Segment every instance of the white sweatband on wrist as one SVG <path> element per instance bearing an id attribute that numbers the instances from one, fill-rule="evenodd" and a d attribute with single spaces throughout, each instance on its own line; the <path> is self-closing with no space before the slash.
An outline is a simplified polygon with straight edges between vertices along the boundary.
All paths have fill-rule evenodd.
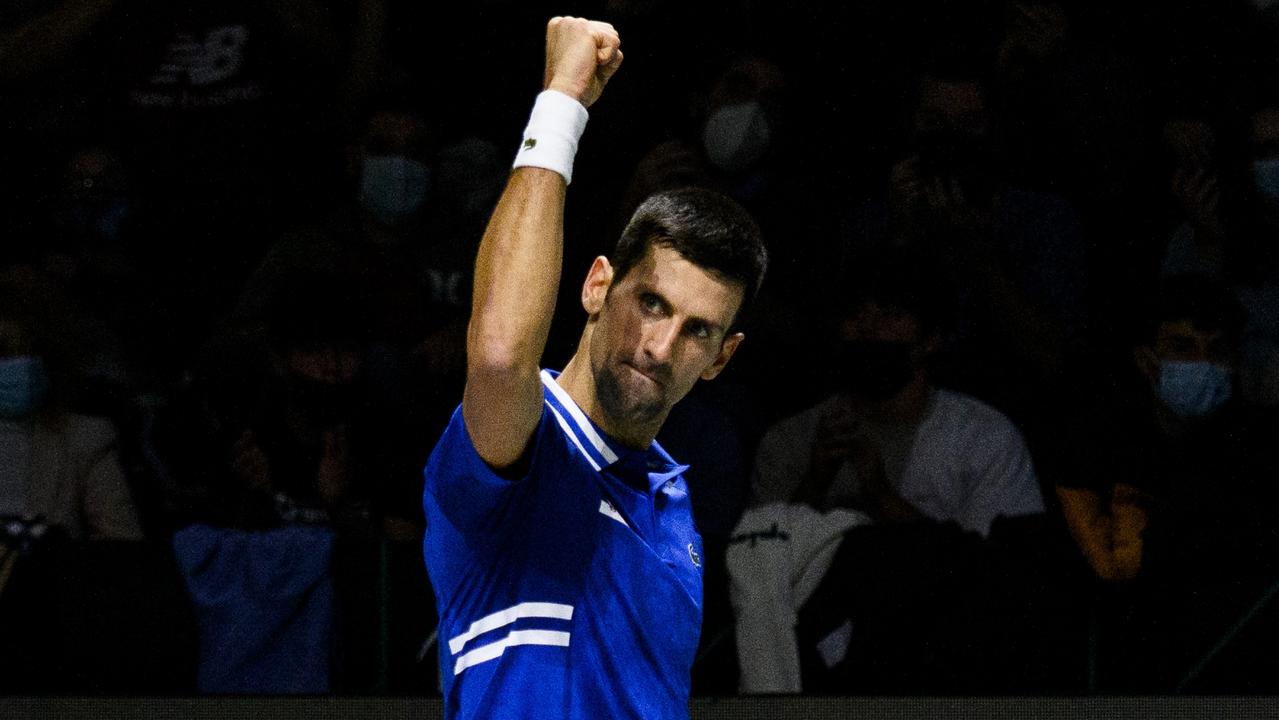
<path id="1" fill-rule="evenodd" d="M 554 90 L 545 90 L 538 95 L 525 130 L 521 147 L 513 164 L 514 168 L 529 166 L 555 171 L 564 177 L 566 184 L 571 182 L 572 168 L 579 140 L 585 128 L 589 115 L 586 109 L 580 102 L 565 94 Z"/>

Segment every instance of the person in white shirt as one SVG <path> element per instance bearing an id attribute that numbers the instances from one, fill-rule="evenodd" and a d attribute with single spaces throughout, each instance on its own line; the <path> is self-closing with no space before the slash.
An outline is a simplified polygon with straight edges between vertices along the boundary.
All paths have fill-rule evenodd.
<path id="1" fill-rule="evenodd" d="M 1001 412 L 975 398 L 932 385 L 927 362 L 941 347 L 946 302 L 940 285 L 907 256 L 878 262 L 845 305 L 836 308 L 839 349 L 832 371 L 839 389 L 824 401 L 773 426 L 762 439 L 755 460 L 752 481 L 753 504 L 800 501 L 820 510 L 842 507 L 862 510 L 879 523 L 924 518 L 955 524 L 986 537 L 995 518 L 1042 513 L 1045 507 L 1029 453 L 1020 432 Z"/>
<path id="2" fill-rule="evenodd" d="M 867 264 L 865 281 L 852 283 L 856 294 L 834 307 L 840 351 L 830 369 L 839 389 L 822 402 L 773 426 L 763 437 L 754 462 L 751 505 L 737 525 L 727 555 L 740 669 L 739 691 L 746 693 L 796 693 L 803 689 L 796 629 L 801 609 L 823 582 L 847 533 L 867 524 L 929 520 L 957 525 L 962 531 L 986 538 L 996 517 L 1034 515 L 1045 510 L 1041 493 L 1023 437 L 1002 413 L 970 396 L 935 387 L 929 379 L 928 361 L 941 345 L 947 307 L 940 285 L 908 255 Z M 849 649 L 851 625 L 846 622 L 816 647 L 828 669 L 841 661 Z"/>

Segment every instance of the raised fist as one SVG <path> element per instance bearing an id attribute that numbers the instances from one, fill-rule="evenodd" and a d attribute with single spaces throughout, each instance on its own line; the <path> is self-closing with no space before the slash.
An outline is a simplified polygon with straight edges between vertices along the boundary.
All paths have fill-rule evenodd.
<path id="1" fill-rule="evenodd" d="M 547 31 L 544 88 L 561 92 L 578 100 L 587 108 L 598 99 L 605 85 L 621 64 L 623 57 L 620 48 L 620 38 L 611 24 L 570 17 L 555 17 L 549 21 Z"/>

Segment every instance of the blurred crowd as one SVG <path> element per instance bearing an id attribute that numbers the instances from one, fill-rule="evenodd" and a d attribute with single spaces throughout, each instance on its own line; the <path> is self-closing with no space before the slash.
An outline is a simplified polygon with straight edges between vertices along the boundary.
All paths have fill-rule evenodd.
<path id="1" fill-rule="evenodd" d="M 946 694 L 1279 693 L 1270 651 L 1279 634 L 1279 9 L 1273 0 L 1089 3 L 1067 0 L 786 3 L 759 0 L 415 3 L 404 0 L 9 0 L 0 7 L 0 688 L 0 694 L 438 693 L 434 604 L 421 559 L 421 467 L 461 396 L 472 261 L 540 82 L 544 21 L 559 13 L 611 20 L 622 34 L 627 62 L 591 115 L 569 198 L 563 290 L 544 365 L 562 367 L 582 325 L 577 281 L 649 193 L 692 184 L 727 192 L 759 222 L 774 261 L 735 361 L 676 407 L 658 440 L 684 463 L 706 549 L 704 619 L 694 693 Z"/>

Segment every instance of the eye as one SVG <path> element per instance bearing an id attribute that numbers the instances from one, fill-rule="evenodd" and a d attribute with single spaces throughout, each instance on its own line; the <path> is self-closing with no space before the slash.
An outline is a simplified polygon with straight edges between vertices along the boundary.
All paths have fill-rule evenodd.
<path id="1" fill-rule="evenodd" d="M 654 314 L 659 314 L 663 308 L 663 304 L 660 298 L 653 294 L 649 293 L 645 293 L 640 296 L 640 302 L 642 307 L 647 313 Z"/>
<path id="2" fill-rule="evenodd" d="M 709 327 L 706 323 L 698 321 L 694 321 L 687 324 L 685 328 L 686 332 L 696 338 L 701 339 L 709 338 L 711 333 Z"/>

